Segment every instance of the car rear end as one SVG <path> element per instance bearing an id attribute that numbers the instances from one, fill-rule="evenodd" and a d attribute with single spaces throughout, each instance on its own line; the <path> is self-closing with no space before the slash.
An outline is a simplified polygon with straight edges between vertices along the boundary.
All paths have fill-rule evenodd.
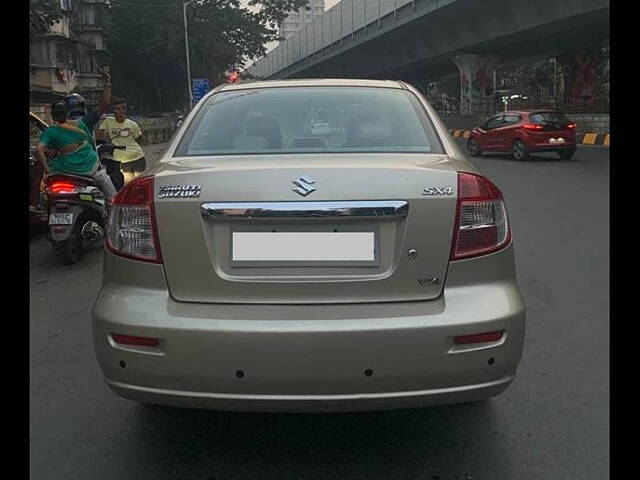
<path id="1" fill-rule="evenodd" d="M 562 113 L 550 111 L 527 112 L 519 129 L 527 148 L 531 152 L 568 152 L 576 150 L 576 124 L 569 119 Z"/>
<path id="2" fill-rule="evenodd" d="M 93 332 L 96 355 L 108 385 L 121 396 L 144 402 L 228 410 L 277 411 L 342 411 L 412 407 L 482 399 L 498 394 L 512 382 L 522 353 L 525 312 L 516 281 L 510 228 L 501 192 L 466 161 L 433 110 L 413 88 L 395 82 L 291 81 L 231 86 L 210 94 L 187 120 L 151 176 L 134 180 L 116 197 L 110 219 L 102 289 L 93 310 Z M 299 141 L 311 131 L 303 126 L 306 111 L 322 107 L 327 112 L 329 126 L 310 141 Z"/>

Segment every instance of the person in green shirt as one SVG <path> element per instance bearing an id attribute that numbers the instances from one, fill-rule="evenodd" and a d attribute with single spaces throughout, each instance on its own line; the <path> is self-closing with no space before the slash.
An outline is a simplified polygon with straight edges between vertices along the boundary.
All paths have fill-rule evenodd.
<path id="1" fill-rule="evenodd" d="M 105 82 L 101 101 L 96 110 L 86 113 L 84 99 L 78 94 L 67 95 L 64 102 L 57 102 L 52 105 L 52 117 L 55 122 L 42 133 L 34 155 L 43 166 L 46 174 L 69 174 L 89 177 L 93 179 L 98 187 L 104 194 L 106 199 L 110 200 L 117 192 L 99 159 L 96 149 L 93 134 L 94 129 L 102 114 L 109 109 L 111 101 L 111 78 L 106 66 L 103 72 Z M 45 148 L 55 152 L 53 157 L 48 163 L 45 154 Z"/>

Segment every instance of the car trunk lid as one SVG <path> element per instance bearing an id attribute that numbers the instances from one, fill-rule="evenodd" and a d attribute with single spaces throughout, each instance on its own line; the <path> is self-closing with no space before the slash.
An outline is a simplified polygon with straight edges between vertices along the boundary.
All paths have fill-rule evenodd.
<path id="1" fill-rule="evenodd" d="M 185 158 L 164 163 L 156 175 L 155 209 L 166 278 L 172 297 L 178 301 L 228 303 L 347 303 L 427 300 L 441 295 L 448 264 L 456 205 L 457 173 L 447 156 L 415 154 L 343 154 L 335 156 L 310 154 L 281 156 L 274 165 L 273 155 L 236 157 Z"/>

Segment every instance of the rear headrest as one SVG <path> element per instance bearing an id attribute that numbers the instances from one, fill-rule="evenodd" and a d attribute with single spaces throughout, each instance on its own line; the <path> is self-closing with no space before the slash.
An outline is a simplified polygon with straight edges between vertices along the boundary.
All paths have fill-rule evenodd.
<path id="1" fill-rule="evenodd" d="M 322 138 L 312 137 L 297 137 L 292 140 L 291 146 L 295 148 L 327 148 L 328 146 L 326 140 Z"/>
<path id="2" fill-rule="evenodd" d="M 387 119 L 379 116 L 353 115 L 349 120 L 347 126 L 345 146 L 355 147 L 382 146 L 388 145 L 393 134 L 392 127 Z"/>
<path id="3" fill-rule="evenodd" d="M 235 150 L 245 150 L 249 151 L 256 150 L 263 150 L 269 148 L 266 137 L 250 136 L 243 136 L 241 137 L 234 137 L 232 143 L 232 148 Z"/>
<path id="4" fill-rule="evenodd" d="M 247 120 L 246 125 L 246 137 L 261 137 L 266 139 L 266 148 L 271 149 L 280 149 L 282 145 L 282 138 L 280 125 L 277 119 L 269 117 L 254 117 Z"/>

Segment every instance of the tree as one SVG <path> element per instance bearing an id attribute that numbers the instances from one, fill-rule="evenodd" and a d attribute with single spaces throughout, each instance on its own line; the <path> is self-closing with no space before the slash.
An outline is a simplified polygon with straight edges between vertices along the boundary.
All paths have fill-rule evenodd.
<path id="1" fill-rule="evenodd" d="M 114 89 L 118 94 L 127 97 L 139 113 L 143 112 L 169 110 L 183 107 L 188 101 L 182 2 L 174 0 L 112 0 L 112 21 L 110 49 L 113 55 Z M 296 10 L 307 4 L 308 0 L 251 0 L 247 6 L 241 6 L 240 0 L 196 0 L 187 7 L 191 71 L 193 78 L 201 77 L 208 78 L 213 84 L 226 82 L 225 73 L 242 67 L 247 60 L 257 58 L 265 53 L 265 43 L 279 39 L 277 27 L 289 11 Z"/>
<path id="2" fill-rule="evenodd" d="M 62 19 L 64 15 L 64 13 L 60 7 L 60 0 L 30 0 L 30 35 L 32 36 L 44 34 L 48 32 L 51 26 Z"/>

